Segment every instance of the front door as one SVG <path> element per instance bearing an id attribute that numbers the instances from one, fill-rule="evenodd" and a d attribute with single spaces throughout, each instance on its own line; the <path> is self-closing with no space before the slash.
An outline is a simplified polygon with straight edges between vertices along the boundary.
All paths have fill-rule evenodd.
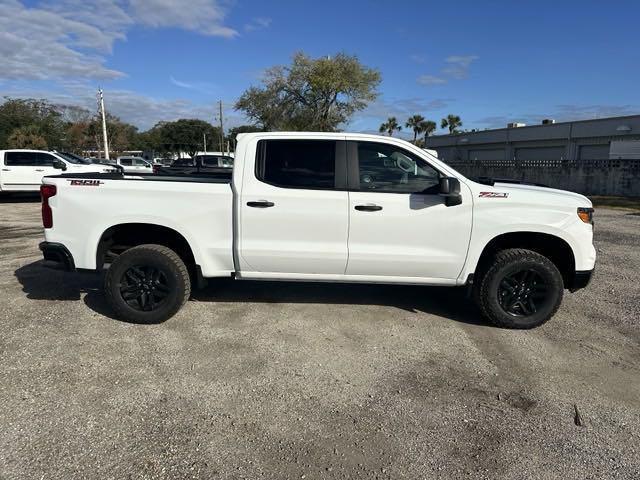
<path id="1" fill-rule="evenodd" d="M 257 272 L 315 275 L 343 275 L 347 264 L 348 208 L 348 194 L 346 190 L 345 141 L 328 140 L 265 139 L 257 142 L 255 164 L 247 159 L 239 205 L 240 212 L 239 259 L 243 277 L 252 277 Z"/>
<path id="2" fill-rule="evenodd" d="M 463 203 L 447 208 L 442 197 L 438 195 L 440 173 L 423 159 L 412 153 L 394 145 L 380 142 L 349 142 L 350 162 L 356 166 L 349 171 L 357 172 L 359 178 L 350 181 L 350 223 L 348 247 L 349 257 L 346 275 L 353 275 L 395 277 L 399 281 L 414 278 L 418 281 L 456 280 L 463 267 L 471 234 L 472 212 L 471 197 L 463 184 Z"/>

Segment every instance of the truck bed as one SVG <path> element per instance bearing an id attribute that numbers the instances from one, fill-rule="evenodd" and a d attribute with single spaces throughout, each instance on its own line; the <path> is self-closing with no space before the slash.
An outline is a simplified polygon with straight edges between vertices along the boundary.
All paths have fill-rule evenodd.
<path id="1" fill-rule="evenodd" d="M 232 219 L 233 197 L 229 175 L 201 173 L 195 175 L 181 176 L 147 174 L 67 174 L 45 177 L 43 183 L 56 185 L 56 194 L 50 198 L 54 226 L 45 230 L 45 240 L 64 244 L 73 256 L 77 269 L 94 269 L 102 266 L 97 266 L 97 246 L 107 231 L 117 225 L 129 224 L 157 226 L 169 229 L 178 233 L 191 245 L 196 262 L 202 269 L 203 275 L 211 277 L 230 275 L 233 270 L 233 223 Z"/>

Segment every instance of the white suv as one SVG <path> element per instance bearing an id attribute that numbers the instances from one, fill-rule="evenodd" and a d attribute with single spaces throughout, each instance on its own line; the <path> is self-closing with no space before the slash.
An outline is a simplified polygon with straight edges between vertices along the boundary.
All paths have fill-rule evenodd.
<path id="1" fill-rule="evenodd" d="M 152 164 L 141 157 L 131 156 L 122 156 L 117 158 L 116 162 L 119 166 L 123 167 L 125 173 L 152 173 Z"/>

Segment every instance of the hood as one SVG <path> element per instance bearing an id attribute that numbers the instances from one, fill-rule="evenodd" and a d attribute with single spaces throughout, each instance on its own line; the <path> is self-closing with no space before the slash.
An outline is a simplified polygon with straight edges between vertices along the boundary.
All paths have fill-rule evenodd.
<path id="1" fill-rule="evenodd" d="M 481 184 L 474 182 L 474 188 L 479 193 L 475 196 L 481 196 L 479 192 L 491 192 L 497 194 L 506 193 L 511 200 L 523 202 L 545 203 L 550 204 L 565 205 L 569 204 L 578 207 L 591 207 L 592 203 L 588 198 L 583 195 L 573 192 L 541 186 L 496 181 L 496 183 L 492 186 Z"/>
<path id="2" fill-rule="evenodd" d="M 116 169 L 107 165 L 101 164 L 94 164 L 80 165 L 76 164 L 74 165 L 67 165 L 67 169 L 66 173 L 74 172 L 95 173 L 110 173 L 115 171 Z"/>

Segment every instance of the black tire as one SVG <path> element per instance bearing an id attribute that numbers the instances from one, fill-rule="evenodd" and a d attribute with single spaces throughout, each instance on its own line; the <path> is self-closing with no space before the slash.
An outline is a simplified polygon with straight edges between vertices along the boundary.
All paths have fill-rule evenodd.
<path id="1" fill-rule="evenodd" d="M 503 328 L 528 329 L 542 325 L 554 315 L 560 306 L 563 297 L 564 285 L 562 276 L 557 267 L 546 257 L 536 252 L 524 249 L 506 249 L 496 253 L 492 261 L 487 266 L 485 272 L 481 274 L 474 288 L 475 300 L 485 318 L 495 325 Z"/>
<path id="2" fill-rule="evenodd" d="M 191 283 L 188 270 L 182 259 L 171 249 L 162 245 L 146 244 L 128 249 L 115 259 L 106 273 L 104 287 L 106 298 L 118 318 L 135 323 L 160 323 L 172 317 L 187 301 L 191 292 Z"/>

